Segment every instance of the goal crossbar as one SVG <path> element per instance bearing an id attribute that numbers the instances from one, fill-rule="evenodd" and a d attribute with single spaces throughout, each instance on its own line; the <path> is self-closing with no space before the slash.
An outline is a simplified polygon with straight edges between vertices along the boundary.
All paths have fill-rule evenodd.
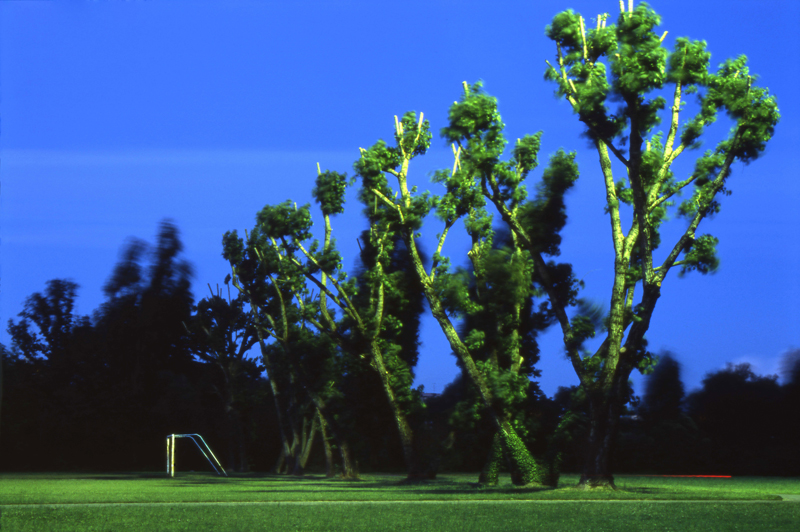
<path id="1" fill-rule="evenodd" d="M 227 476 L 226 472 L 201 435 L 197 434 L 172 434 L 167 436 L 167 474 L 174 478 L 175 460 L 175 442 L 176 438 L 189 438 L 194 442 L 200 451 L 206 458 L 214 470 L 218 475 L 223 474 Z M 195 437 L 199 438 L 202 443 L 202 447 Z M 203 445 L 208 452 L 208 455 L 203 449 Z M 213 460 L 209 458 L 209 453 Z"/>

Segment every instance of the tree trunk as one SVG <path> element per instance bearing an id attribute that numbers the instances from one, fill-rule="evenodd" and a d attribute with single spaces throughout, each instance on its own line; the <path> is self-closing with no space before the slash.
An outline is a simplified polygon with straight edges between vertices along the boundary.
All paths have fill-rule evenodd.
<path id="1" fill-rule="evenodd" d="M 342 463 L 343 470 L 342 473 L 342 478 L 349 479 L 359 479 L 358 463 L 352 460 L 349 444 L 346 440 L 343 440 L 339 447 Z"/>
<path id="2" fill-rule="evenodd" d="M 229 376 L 226 369 L 221 366 L 224 377 L 224 387 L 222 392 L 223 406 L 226 418 L 228 446 L 228 468 L 233 471 L 240 472 L 246 472 L 248 468 L 245 449 L 244 432 L 240 415 L 233 405 L 233 398 L 230 388 L 230 383 Z"/>
<path id="3" fill-rule="evenodd" d="M 319 429 L 318 412 L 315 412 L 310 423 L 310 430 L 307 430 L 308 418 L 304 419 L 304 433 L 303 437 L 304 441 L 303 449 L 301 455 L 301 465 L 303 469 L 305 469 L 311 453 L 316 435 Z"/>
<path id="4" fill-rule="evenodd" d="M 275 474 L 283 474 L 284 472 L 286 453 L 284 449 L 282 448 L 273 470 Z"/>
<path id="5" fill-rule="evenodd" d="M 480 474 L 479 479 L 479 484 L 490 485 L 497 485 L 499 481 L 499 472 L 503 456 L 503 447 L 501 438 L 499 432 L 495 432 L 487 459 L 483 469 Z"/>
<path id="6" fill-rule="evenodd" d="M 293 437 L 289 455 L 287 455 L 287 472 L 292 475 L 297 476 L 302 476 L 304 471 L 301 461 L 302 444 L 300 428 L 296 422 L 292 427 L 292 435 Z"/>
<path id="7" fill-rule="evenodd" d="M 256 325 L 256 330 L 264 364 L 274 400 L 282 445 L 282 459 L 279 457 L 279 464 L 283 464 L 282 460 L 286 460 L 287 472 L 294 475 L 302 475 L 302 468 L 299 462 L 299 435 L 294 417 L 295 403 L 291 388 L 289 392 L 288 404 L 284 410 L 281 399 L 282 395 L 277 384 L 274 368 L 264 341 L 257 315 L 253 312 Z M 275 472 L 279 474 L 280 468 L 276 464 Z M 290 431 L 292 436 L 291 444 L 288 439 Z"/>
<path id="8" fill-rule="evenodd" d="M 330 437 L 327 430 L 326 424 L 319 409 L 317 409 L 317 417 L 319 418 L 320 430 L 323 443 L 326 461 L 326 477 L 331 477 L 335 476 L 335 469 L 333 463 L 333 451 L 330 442 Z"/>
<path id="9" fill-rule="evenodd" d="M 389 373 L 385 366 L 381 352 L 375 341 L 371 342 L 372 366 L 379 374 L 385 395 L 389 403 L 393 413 L 394 420 L 399 432 L 408 474 L 407 479 L 412 480 L 427 478 L 427 474 L 420 469 L 416 454 L 414 447 L 413 434 L 412 430 L 407 421 L 406 417 L 395 396 L 389 378 Z"/>
<path id="10" fill-rule="evenodd" d="M 328 476 L 333 476 L 334 470 L 332 463 L 332 451 L 330 444 L 331 437 L 340 450 L 342 461 L 342 478 L 358 478 L 358 473 L 352 466 L 349 451 L 349 445 L 346 440 L 342 435 L 341 429 L 331 420 L 334 419 L 330 413 L 327 404 L 320 395 L 315 392 L 309 385 L 305 384 L 306 389 L 313 403 L 316 407 L 316 415 L 319 421 L 319 426 L 325 447 L 327 472 Z M 329 451 L 331 454 L 330 458 L 328 455 Z"/>
<path id="11" fill-rule="evenodd" d="M 601 393 L 589 396 L 590 406 L 590 426 L 586 459 L 578 487 L 585 489 L 616 489 L 612 472 L 611 460 L 614 448 L 621 407 L 621 399 L 618 393 L 611 394 Z M 618 392 L 619 385 L 615 387 Z"/>

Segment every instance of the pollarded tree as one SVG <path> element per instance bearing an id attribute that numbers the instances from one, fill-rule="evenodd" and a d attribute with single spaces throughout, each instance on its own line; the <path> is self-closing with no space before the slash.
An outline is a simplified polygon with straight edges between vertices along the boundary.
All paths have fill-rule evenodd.
<path id="1" fill-rule="evenodd" d="M 304 418 L 311 419 L 312 415 L 305 406 L 306 395 L 301 390 L 298 355 L 294 338 L 300 328 L 299 324 L 301 312 L 292 302 L 295 297 L 304 297 L 306 290 L 304 280 L 293 270 L 290 261 L 283 261 L 280 255 L 267 242 L 267 236 L 262 230 L 263 220 L 269 216 L 267 207 L 259 213 L 260 224 L 248 235 L 247 246 L 235 233 L 226 233 L 223 239 L 223 256 L 230 262 L 232 275 L 231 281 L 250 305 L 250 314 L 262 355 L 262 361 L 268 376 L 276 409 L 279 431 L 283 447 L 276 469 L 279 473 L 284 463 L 291 474 L 298 475 L 303 474 L 302 453 Z M 270 337 L 276 341 L 268 344 Z"/>
<path id="2" fill-rule="evenodd" d="M 580 483 L 583 487 L 614 487 L 611 456 L 625 389 L 631 370 L 649 368 L 654 357 L 647 350 L 645 337 L 668 272 L 680 267 L 679 276 L 693 270 L 706 274 L 717 269 L 716 237 L 696 234 L 700 221 L 720 211 L 720 196 L 728 194 L 728 180 L 735 162 L 749 163 L 762 154 L 780 117 L 775 99 L 766 89 L 755 85 L 744 55 L 724 63 L 712 72 L 705 42 L 678 38 L 671 52 L 662 45 L 665 34 L 655 33 L 661 18 L 643 2 L 635 10 L 630 0 L 626 11 L 621 1 L 617 25 L 607 25 L 606 16 L 599 16 L 595 28 L 588 29 L 582 16 L 567 10 L 555 16 L 545 33 L 556 43 L 557 65 L 548 64 L 546 77 L 558 85 L 558 94 L 570 103 L 599 157 L 614 250 L 614 277 L 606 326 L 606 338 L 594 354 L 583 358 L 577 346 L 582 324 L 568 318 L 563 301 L 555 294 L 552 283 L 542 279 L 561 326 L 567 354 L 589 399 L 591 416 L 588 452 Z M 696 160 L 693 172 L 677 181 L 671 166 L 685 152 L 699 147 L 701 136 L 723 110 L 734 124 L 728 136 Z M 677 206 L 677 214 L 689 223 L 677 241 L 656 259 L 655 252 L 662 243 L 659 231 L 676 194 L 691 189 L 691 197 Z M 506 222 L 532 252 L 535 264 L 542 264 L 526 230 L 504 204 L 501 191 L 508 183 L 488 181 L 487 192 Z M 671 89 L 666 133 L 655 131 L 668 101 L 660 94 Z M 697 94 L 697 112 L 686 119 L 683 96 Z M 620 213 L 622 203 L 632 208 L 631 227 L 624 233 Z M 634 289 L 641 282 L 641 296 L 635 304 Z M 614 176 L 614 164 L 621 165 L 623 175 Z M 610 109 L 611 102 L 620 104 L 616 111 Z"/>
<path id="3" fill-rule="evenodd" d="M 388 328 L 403 327 L 384 305 L 387 290 L 391 290 L 393 277 L 385 271 L 392 249 L 391 233 L 374 228 L 370 245 L 376 250 L 374 263 L 367 273 L 369 280 L 363 289 L 369 292 L 368 297 L 356 300 L 359 288 L 354 279 L 348 280 L 331 235 L 330 216 L 343 212 L 346 176 L 333 172 L 324 172 L 319 173 L 313 194 L 322 209 L 324 224 L 324 239 L 321 249 L 317 240 L 311 241 L 311 213 L 308 205 L 298 208 L 288 201 L 278 205 L 267 205 L 257 216 L 258 223 L 245 243 L 235 233 L 227 233 L 224 238 L 225 256 L 234 269 L 234 277 L 241 278 L 247 264 L 252 271 L 264 270 L 264 275 L 270 275 L 272 285 L 286 291 L 281 300 L 295 302 L 301 314 L 293 320 L 285 313 L 280 316 L 285 328 L 292 322 L 306 321 L 338 343 L 341 348 L 356 356 L 364 357 L 379 376 L 383 391 L 391 408 L 401 439 L 409 477 L 413 478 L 429 474 L 417 461 L 412 432 L 403 403 L 413 400 L 407 364 L 399 357 L 385 355 L 397 351 L 397 346 L 381 334 Z M 319 289 L 319 298 L 313 302 L 307 295 L 306 281 Z M 328 308 L 328 299 L 336 306 L 343 317 L 338 322 L 332 308 Z M 289 304 L 280 308 L 289 309 Z"/>
<path id="4" fill-rule="evenodd" d="M 523 308 L 533 291 L 533 266 L 529 252 L 518 243 L 516 234 L 512 233 L 512 248 L 506 253 L 492 251 L 494 233 L 481 186 L 481 177 L 495 168 L 526 174 L 534 166 L 539 136 L 526 137 L 510 162 L 501 162 L 499 158 L 505 145 L 498 116 L 490 114 L 489 120 L 468 120 L 456 126 L 451 118 L 451 128 L 459 128 L 443 135 L 471 139 L 457 149 L 453 146 L 456 160 L 452 171 L 438 171 L 433 179 L 445 185 L 446 191 L 441 197 L 418 193 L 407 181 L 411 159 L 426 152 L 430 144 L 429 123 L 410 111 L 400 121 L 395 117 L 395 146 L 391 147 L 381 140 L 363 153 L 354 166 L 362 182 L 362 196 L 371 197 L 375 207 L 372 216 L 386 226 L 398 228 L 410 252 L 414 269 L 431 310 L 463 367 L 464 372 L 476 389 L 497 432 L 514 484 L 549 483 L 554 480 L 547 467 L 533 458 L 514 428 L 508 407 L 516 398 L 527 393 L 528 378 L 519 371 L 525 365 L 522 349 L 524 338 Z M 499 356 L 480 360 L 486 341 L 486 332 L 475 328 L 462 338 L 451 319 L 452 314 L 479 314 L 489 302 L 471 298 L 463 276 L 449 271 L 449 260 L 441 254 L 449 230 L 461 219 L 473 243 L 467 254 L 474 268 L 476 280 L 486 289 L 496 292 L 489 307 L 501 313 L 493 331 L 503 338 L 492 345 Z M 536 242 L 556 254 L 565 217 L 562 213 L 563 196 L 577 176 L 574 155 L 559 152 L 553 158 L 546 174 L 553 178 L 542 187 L 539 201 L 532 202 L 527 211 L 532 219 L 545 218 Z M 426 268 L 419 253 L 419 230 L 426 215 L 435 207 L 437 215 L 444 223 L 430 269 Z M 570 265 L 549 264 L 558 295 L 569 304 L 575 304 L 578 284 L 572 275 Z M 470 94 L 480 92 L 480 83 L 470 89 L 465 83 L 465 97 L 454 107 L 469 109 L 476 100 L 469 100 Z M 521 189 L 512 200 L 520 207 L 527 195 Z M 387 173 L 396 180 L 398 190 L 394 191 L 389 184 Z M 551 211 L 563 215 L 550 223 L 547 216 Z M 544 320 L 552 319 L 552 311 L 543 308 Z M 488 109 L 481 101 L 479 112 Z M 489 473 L 484 479 L 491 481 L 494 475 Z"/>
<path id="5" fill-rule="evenodd" d="M 466 293 L 460 291 L 469 298 L 469 303 L 460 305 L 458 311 L 463 317 L 458 333 L 462 338 L 471 339 L 471 352 L 475 361 L 492 368 L 501 385 L 494 388 L 501 393 L 502 408 L 507 412 L 513 426 L 523 440 L 529 441 L 528 427 L 532 412 L 527 411 L 530 401 L 541 393 L 536 383 L 529 381 L 534 377 L 539 377 L 542 373 L 533 366 L 539 361 L 538 333 L 546 329 L 553 321 L 546 308 L 540 308 L 534 296 L 538 295 L 532 276 L 533 270 L 525 259 L 528 254 L 516 246 L 510 232 L 493 230 L 492 249 L 480 255 L 473 254 L 471 268 L 457 270 L 456 275 L 462 278 L 460 285 L 469 287 Z M 496 434 L 480 478 L 482 484 L 496 484 L 503 451 L 500 436 Z M 476 407 L 467 405 L 481 399 L 472 393 L 456 408 L 470 410 Z M 458 364 L 463 369 L 463 362 Z"/>

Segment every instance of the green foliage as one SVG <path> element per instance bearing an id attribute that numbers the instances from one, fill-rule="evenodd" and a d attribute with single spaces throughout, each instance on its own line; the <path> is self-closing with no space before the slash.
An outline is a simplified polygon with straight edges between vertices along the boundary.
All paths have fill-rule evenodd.
<path id="1" fill-rule="evenodd" d="M 610 59 L 612 72 L 614 76 L 613 89 L 628 102 L 636 101 L 642 94 L 661 87 L 664 82 L 667 52 L 661 45 L 659 38 L 652 29 L 660 24 L 660 17 L 645 3 L 640 3 L 632 13 L 620 14 L 617 23 L 617 38 L 618 46 L 615 54 Z M 649 120 L 645 119 L 644 123 L 656 121 L 654 113 L 649 115 Z M 655 111 L 656 107 L 644 106 L 647 111 Z"/>
<path id="2" fill-rule="evenodd" d="M 703 274 L 714 273 L 718 270 L 719 260 L 716 254 L 716 247 L 719 239 L 707 234 L 689 241 L 684 249 L 685 256 L 681 270 L 678 275 L 682 277 L 686 272 L 695 270 Z"/>
<path id="3" fill-rule="evenodd" d="M 691 41 L 684 37 L 678 37 L 675 42 L 675 50 L 669 55 L 667 69 L 667 80 L 673 83 L 680 83 L 685 86 L 705 86 L 708 81 L 708 71 L 711 54 L 706 49 L 707 43 L 703 41 Z"/>
<path id="4" fill-rule="evenodd" d="M 429 130 L 429 122 L 425 121 L 419 122 L 414 111 L 409 111 L 404 114 L 400 122 L 402 126 L 402 135 L 395 133 L 395 137 L 398 147 L 402 149 L 402 153 L 408 154 L 409 158 L 413 158 L 419 155 L 425 154 L 431 143 L 432 135 Z"/>
<path id="5" fill-rule="evenodd" d="M 567 219 L 564 196 L 571 188 L 579 177 L 578 167 L 575 161 L 576 153 L 565 153 L 562 149 L 550 157 L 550 163 L 543 173 L 541 182 L 537 185 L 537 197 L 532 201 L 528 201 L 522 206 L 519 219 L 531 239 L 535 244 L 534 250 L 552 256 L 560 255 L 559 248 L 561 241 L 560 231 L 566 223 Z"/>
<path id="6" fill-rule="evenodd" d="M 327 171 L 322 173 L 317 177 L 315 186 L 312 192 L 314 198 L 320 206 L 323 215 L 328 216 L 344 213 L 345 193 L 347 182 L 347 175 L 331 171 Z"/>
<path id="7" fill-rule="evenodd" d="M 256 218 L 259 230 L 265 236 L 270 239 L 283 240 L 289 238 L 293 241 L 300 242 L 307 240 L 311 237 L 310 231 L 313 224 L 310 212 L 310 206 L 307 204 L 298 209 L 290 199 L 278 205 L 267 205 L 257 214 Z M 327 208 L 334 208 L 328 204 Z"/>

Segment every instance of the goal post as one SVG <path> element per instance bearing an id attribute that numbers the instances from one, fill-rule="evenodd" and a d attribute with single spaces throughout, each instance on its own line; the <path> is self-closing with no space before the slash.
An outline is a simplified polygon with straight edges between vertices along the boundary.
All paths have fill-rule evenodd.
<path id="1" fill-rule="evenodd" d="M 208 461 L 214 470 L 218 475 L 223 474 L 227 476 L 226 472 L 201 435 L 197 434 L 172 434 L 167 436 L 167 473 L 170 477 L 174 477 L 175 471 L 175 444 L 177 438 L 188 438 L 192 440 L 203 455 Z M 202 447 L 195 438 L 196 436 L 202 443 Z M 204 451 L 203 446 L 208 452 L 208 454 Z M 209 453 L 213 460 L 209 458 Z"/>

